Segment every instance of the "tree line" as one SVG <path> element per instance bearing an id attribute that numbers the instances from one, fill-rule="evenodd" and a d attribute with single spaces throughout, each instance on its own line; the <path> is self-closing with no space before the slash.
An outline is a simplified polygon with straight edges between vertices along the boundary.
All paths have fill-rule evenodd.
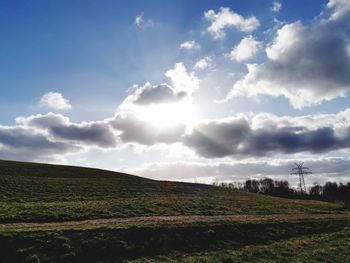
<path id="1" fill-rule="evenodd" d="M 241 182 L 227 183 L 221 183 L 215 182 L 214 184 L 222 187 L 240 190 L 255 193 L 274 196 L 280 197 L 293 198 L 313 199 L 338 202 L 341 202 L 349 206 L 350 204 L 350 182 L 346 183 L 327 182 L 323 185 L 316 183 L 313 186 L 309 187 L 307 193 L 302 193 L 296 189 L 290 187 L 289 182 L 285 180 L 274 180 L 270 178 L 265 178 L 259 180 L 253 179 L 249 179 L 242 183 Z"/>

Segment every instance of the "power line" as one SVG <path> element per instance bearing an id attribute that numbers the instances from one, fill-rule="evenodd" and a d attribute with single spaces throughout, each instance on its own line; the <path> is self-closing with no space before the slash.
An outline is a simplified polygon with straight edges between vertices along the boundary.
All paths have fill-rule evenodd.
<path id="1" fill-rule="evenodd" d="M 301 193 L 306 193 L 306 188 L 305 184 L 304 175 L 308 174 L 312 174 L 308 167 L 303 167 L 304 162 L 300 162 L 302 163 L 295 163 L 296 167 L 292 168 L 292 171 L 295 171 L 290 174 L 293 175 L 298 175 L 299 177 L 299 186 Z"/>

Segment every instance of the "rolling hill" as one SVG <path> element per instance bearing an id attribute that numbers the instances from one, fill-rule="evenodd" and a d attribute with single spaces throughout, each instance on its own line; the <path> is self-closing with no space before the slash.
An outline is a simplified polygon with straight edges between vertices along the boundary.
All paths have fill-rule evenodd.
<path id="1" fill-rule="evenodd" d="M 132 259 L 139 260 L 154 258 L 169 260 L 180 260 L 179 253 L 186 256 L 185 262 L 195 252 L 200 260 L 204 260 L 201 253 L 254 245 L 303 236 L 348 231 L 350 215 L 346 208 L 338 204 L 307 200 L 294 200 L 260 195 L 207 185 L 151 180 L 127 174 L 96 169 L 68 166 L 4 161 L 0 161 L 0 244 L 5 252 L 0 255 L 1 262 L 115 262 Z"/>

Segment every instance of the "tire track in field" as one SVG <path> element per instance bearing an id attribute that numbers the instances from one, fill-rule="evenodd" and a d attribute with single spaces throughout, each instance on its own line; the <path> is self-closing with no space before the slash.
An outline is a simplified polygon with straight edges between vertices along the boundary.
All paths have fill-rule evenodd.
<path id="1" fill-rule="evenodd" d="M 109 228 L 125 228 L 133 226 L 162 225 L 182 225 L 196 223 L 240 222 L 282 222 L 286 221 L 291 222 L 295 221 L 326 220 L 350 220 L 350 213 L 346 213 L 342 214 L 300 214 L 252 215 L 229 215 L 207 216 L 200 215 L 178 216 L 145 216 L 141 217 L 119 218 L 96 219 L 77 221 L 49 222 L 39 223 L 35 222 L 31 223 L 26 222 L 16 223 L 6 223 L 0 224 L 0 232 L 15 231 L 39 231 L 62 230 L 77 230 L 86 229 Z"/>

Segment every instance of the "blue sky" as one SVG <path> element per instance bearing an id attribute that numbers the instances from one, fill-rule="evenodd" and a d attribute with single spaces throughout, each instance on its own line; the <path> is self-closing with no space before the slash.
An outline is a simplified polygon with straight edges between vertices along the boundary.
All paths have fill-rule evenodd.
<path id="1" fill-rule="evenodd" d="M 242 37 L 242 33 L 232 30 L 225 40 L 213 41 L 210 36 L 201 34 L 207 24 L 203 19 L 203 13 L 210 9 L 216 10 L 222 6 L 229 7 L 243 15 L 256 15 L 262 22 L 262 30 L 268 28 L 274 16 L 270 11 L 272 1 L 200 1 L 196 2 L 186 1 L 130 1 L 123 5 L 116 1 L 61 1 L 57 2 L 39 1 L 2 1 L 0 10 L 1 56 L 0 66 L 1 70 L 1 106 L 0 117 L 4 123 L 12 123 L 15 117 L 28 111 L 28 106 L 35 103 L 43 93 L 53 90 L 64 93 L 74 104 L 88 105 L 92 103 L 105 106 L 98 112 L 87 112 L 97 118 L 114 111 L 125 95 L 125 89 L 136 83 L 163 81 L 165 71 L 177 62 L 183 60 L 191 62 L 207 52 L 214 53 L 220 50 L 227 50 Z M 303 1 L 286 1 L 285 6 L 276 17 L 284 21 L 303 20 L 307 22 L 319 13 L 326 1 L 312 1 L 304 7 Z M 195 38 L 201 41 L 202 50 L 194 54 L 188 54 L 178 49 L 179 43 L 189 38 Z M 134 25 L 135 17 L 143 12 L 146 19 L 151 19 L 155 25 L 141 30 Z M 255 33 L 266 38 L 260 31 Z M 73 115 L 78 121 L 81 117 Z M 83 108 L 79 114 L 84 114 Z"/>
<path id="2" fill-rule="evenodd" d="M 346 27 L 350 14 L 350 6 L 345 0 L 217 1 L 155 1 L 1 1 L 0 6 L 0 121 L 0 157 L 6 159 L 55 162 L 99 167 L 116 170 L 123 170 L 154 178 L 180 180 L 240 180 L 250 177 L 269 176 L 282 177 L 289 172 L 284 170 L 295 160 L 304 159 L 317 165 L 324 163 L 318 175 L 308 181 L 347 180 L 348 147 L 347 138 L 342 137 L 348 130 L 339 130 L 341 125 L 347 127 L 348 90 L 350 84 L 344 73 L 350 63 L 350 34 Z M 265 165 L 275 163 L 276 171 L 261 172 L 257 171 L 246 172 L 256 164 Z M 338 162 L 344 163 L 343 169 L 330 177 L 323 172 Z M 251 145 L 253 141 L 264 137 L 273 142 L 260 149 L 261 145 Z M 251 141 L 239 136 L 238 119 L 240 128 L 250 126 L 243 132 L 251 134 Z M 190 169 L 191 175 L 177 177 L 170 172 L 176 164 L 179 175 Z M 256 68 L 248 71 L 247 64 L 256 64 Z M 221 143 L 233 147 L 223 150 Z M 45 124 L 36 122 L 38 118 L 45 119 Z M 204 140 L 202 135 L 208 133 L 209 140 Z M 200 68 L 197 63 L 202 60 L 205 65 Z M 147 103 L 141 102 L 147 96 Z"/>

